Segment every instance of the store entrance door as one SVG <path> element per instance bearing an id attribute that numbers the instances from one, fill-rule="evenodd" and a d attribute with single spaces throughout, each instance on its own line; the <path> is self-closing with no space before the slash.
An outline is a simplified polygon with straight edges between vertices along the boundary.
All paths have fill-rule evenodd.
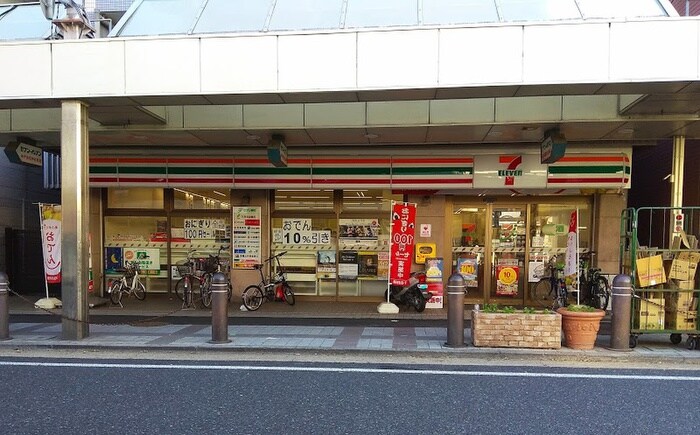
<path id="1" fill-rule="evenodd" d="M 525 205 L 510 206 L 494 205 L 491 211 L 491 275 L 490 291 L 487 299 L 493 303 L 509 305 L 522 304 L 525 287 L 525 260 L 527 225 L 527 209 Z"/>

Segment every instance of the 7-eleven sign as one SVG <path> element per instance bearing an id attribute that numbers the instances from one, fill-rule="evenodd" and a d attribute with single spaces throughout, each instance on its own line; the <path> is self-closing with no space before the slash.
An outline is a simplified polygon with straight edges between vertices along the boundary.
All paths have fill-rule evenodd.
<path id="1" fill-rule="evenodd" d="M 547 188 L 547 165 L 541 164 L 539 154 L 507 154 L 497 155 L 478 155 L 474 157 L 474 173 L 473 184 L 475 188 L 502 189 L 537 188 Z"/>

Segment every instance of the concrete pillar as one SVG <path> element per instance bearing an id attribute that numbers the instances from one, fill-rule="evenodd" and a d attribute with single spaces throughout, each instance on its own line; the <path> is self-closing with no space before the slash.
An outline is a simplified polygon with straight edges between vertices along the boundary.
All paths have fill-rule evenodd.
<path id="1" fill-rule="evenodd" d="M 85 338 L 89 335 L 88 315 L 88 251 L 89 213 L 88 168 L 89 154 L 87 106 L 79 100 L 62 101 L 61 138 L 61 167 L 62 186 L 61 193 L 62 215 L 62 299 L 63 306 L 62 337 L 68 340 L 77 340 Z"/>
<path id="2" fill-rule="evenodd" d="M 673 154 L 671 180 L 672 191 L 671 194 L 671 207 L 683 207 L 683 192 L 684 170 L 684 160 L 685 138 L 684 136 L 673 136 Z"/>
<path id="3" fill-rule="evenodd" d="M 623 190 L 622 193 L 609 193 L 596 194 L 595 200 L 596 204 L 594 223 L 594 243 L 595 249 L 598 255 L 594 257 L 597 267 L 601 268 L 603 272 L 609 274 L 618 272 L 620 267 L 619 262 L 621 214 L 626 207 L 627 198 L 626 191 Z"/>

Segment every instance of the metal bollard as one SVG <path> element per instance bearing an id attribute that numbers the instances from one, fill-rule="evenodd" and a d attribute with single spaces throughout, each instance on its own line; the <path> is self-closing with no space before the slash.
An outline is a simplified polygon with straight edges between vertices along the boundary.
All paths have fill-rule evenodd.
<path id="1" fill-rule="evenodd" d="M 626 351 L 630 350 L 631 313 L 632 297 L 632 278 L 627 275 L 619 274 L 613 279 L 612 292 L 612 320 L 611 324 L 612 330 L 611 336 L 610 349 L 615 350 L 622 350 Z"/>
<path id="2" fill-rule="evenodd" d="M 0 272 L 0 340 L 10 340 L 9 329 L 9 314 L 8 293 L 9 285 L 8 276 L 4 272 Z"/>
<path id="3" fill-rule="evenodd" d="M 447 339 L 446 346 L 451 347 L 465 347 L 464 334 L 464 298 L 466 287 L 466 283 L 461 274 L 455 272 L 449 277 L 447 286 L 448 306 L 448 318 Z"/>
<path id="4" fill-rule="evenodd" d="M 210 343 L 218 344 L 232 342 L 228 338 L 228 311 L 227 290 L 228 284 L 225 276 L 222 272 L 218 272 L 213 275 L 211 280 L 212 294 L 212 338 Z"/>

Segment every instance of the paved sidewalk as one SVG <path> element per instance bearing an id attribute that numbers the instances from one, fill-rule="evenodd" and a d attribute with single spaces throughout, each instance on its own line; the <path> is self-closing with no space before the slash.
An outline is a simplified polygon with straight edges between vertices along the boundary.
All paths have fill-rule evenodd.
<path id="1" fill-rule="evenodd" d="M 228 327 L 229 343 L 210 344 L 212 337 L 211 325 L 198 324 L 143 326 L 117 325 L 90 325 L 90 336 L 80 341 L 62 340 L 60 323 L 15 323 L 10 325 L 11 340 L 0 341 L 0 348 L 19 348 L 23 347 L 42 348 L 163 350 L 228 350 L 235 358 L 235 351 L 249 350 L 260 351 L 365 352 L 397 352 L 439 356 L 454 355 L 462 357 L 499 358 L 505 357 L 556 360 L 619 361 L 697 363 L 700 367 L 700 351 L 686 349 L 684 343 L 674 346 L 666 335 L 644 335 L 640 337 L 638 347 L 628 352 L 608 350 L 610 337 L 606 335 L 599 336 L 596 348 L 589 351 L 572 350 L 565 347 L 555 350 L 491 348 L 479 348 L 469 345 L 459 348 L 452 348 L 445 345 L 447 337 L 446 327 L 405 327 L 321 326 L 257 325 L 237 325 Z M 470 342 L 470 330 L 465 328 L 465 341 Z"/>

